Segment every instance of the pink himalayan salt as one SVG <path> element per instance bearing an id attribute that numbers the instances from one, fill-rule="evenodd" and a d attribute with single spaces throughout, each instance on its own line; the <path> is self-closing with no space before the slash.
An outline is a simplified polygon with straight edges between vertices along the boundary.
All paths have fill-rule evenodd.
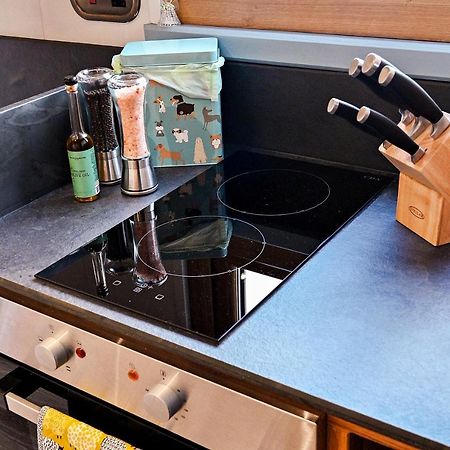
<path id="1" fill-rule="evenodd" d="M 149 153 L 145 137 L 144 112 L 144 98 L 146 85 L 136 85 L 134 86 L 121 88 L 116 90 L 116 98 L 120 110 L 123 138 L 123 156 L 128 159 L 139 159 L 148 156 Z"/>

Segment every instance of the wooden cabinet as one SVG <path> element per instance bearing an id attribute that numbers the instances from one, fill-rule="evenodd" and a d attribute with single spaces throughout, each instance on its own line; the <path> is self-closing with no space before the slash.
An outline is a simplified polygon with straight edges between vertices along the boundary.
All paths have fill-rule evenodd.
<path id="1" fill-rule="evenodd" d="M 328 418 L 327 445 L 327 450 L 387 450 L 391 449 L 398 450 L 417 450 L 417 448 L 403 443 L 373 431 L 364 428 L 341 419 L 332 416 Z"/>
<path id="2" fill-rule="evenodd" d="M 345 0 L 242 0 L 238 1 L 220 0 L 179 0 L 180 7 L 179 12 L 182 23 L 203 25 L 305 32 L 425 40 L 450 42 L 450 35 L 448 21 L 450 14 L 450 2 L 446 0 Z"/>

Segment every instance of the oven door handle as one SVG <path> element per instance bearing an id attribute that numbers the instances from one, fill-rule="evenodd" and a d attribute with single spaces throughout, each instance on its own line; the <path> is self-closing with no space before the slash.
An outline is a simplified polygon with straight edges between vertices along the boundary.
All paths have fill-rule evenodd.
<path id="1" fill-rule="evenodd" d="M 18 415 L 35 424 L 37 424 L 39 414 L 41 408 L 25 398 L 41 387 L 47 387 L 51 385 L 54 389 L 54 383 L 50 382 L 22 367 L 18 367 L 10 372 L 0 380 L 0 402 L 2 399 L 7 410 Z M 56 391 L 57 395 L 61 395 Z"/>
<path id="2" fill-rule="evenodd" d="M 8 410 L 13 413 L 35 424 L 37 424 L 40 411 L 41 408 L 33 403 L 17 395 L 12 392 L 10 392 L 5 395 L 5 399 Z"/>

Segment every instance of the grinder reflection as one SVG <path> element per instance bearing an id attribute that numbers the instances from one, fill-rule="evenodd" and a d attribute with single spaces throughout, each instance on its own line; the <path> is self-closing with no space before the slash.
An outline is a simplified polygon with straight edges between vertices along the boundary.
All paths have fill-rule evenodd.
<path id="1" fill-rule="evenodd" d="M 108 241 L 106 251 L 106 269 L 107 273 L 118 276 L 123 273 L 127 273 L 132 271 L 134 267 L 133 230 L 129 219 L 127 219 L 106 232 Z"/>
<path id="2" fill-rule="evenodd" d="M 85 249 L 90 253 L 95 282 L 98 295 L 102 297 L 107 296 L 109 292 L 107 286 L 105 268 L 105 251 L 107 244 L 107 239 L 106 235 L 102 234 L 97 238 L 86 245 Z"/>
<path id="3" fill-rule="evenodd" d="M 144 209 L 133 215 L 132 219 L 134 247 L 134 258 L 135 266 L 133 270 L 133 280 L 135 284 L 141 287 L 154 286 L 159 286 L 167 280 L 168 276 L 165 268 L 162 263 L 156 233 L 156 216 L 153 203 Z"/>
<path id="4" fill-rule="evenodd" d="M 90 254 L 97 294 L 102 297 L 106 297 L 109 293 L 107 282 L 107 275 L 113 276 L 115 281 L 131 272 L 133 284 L 142 288 L 162 285 L 168 277 L 165 267 L 162 263 L 156 233 L 156 215 L 154 209 L 154 203 L 150 205 L 114 227 L 106 233 L 93 240 L 84 247 Z"/>

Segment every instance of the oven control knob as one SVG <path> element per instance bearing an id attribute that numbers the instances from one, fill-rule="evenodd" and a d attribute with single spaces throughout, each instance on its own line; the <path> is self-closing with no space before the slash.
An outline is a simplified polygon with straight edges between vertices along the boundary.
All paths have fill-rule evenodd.
<path id="1" fill-rule="evenodd" d="M 37 345 L 34 350 L 35 356 L 41 367 L 49 371 L 53 371 L 55 370 L 67 362 L 71 356 L 71 341 L 69 333 L 66 331 L 49 337 Z"/>
<path id="2" fill-rule="evenodd" d="M 180 394 L 169 386 L 162 384 L 158 384 L 145 394 L 144 399 L 144 408 L 151 416 L 160 421 L 167 421 L 181 408 L 183 401 Z"/>

